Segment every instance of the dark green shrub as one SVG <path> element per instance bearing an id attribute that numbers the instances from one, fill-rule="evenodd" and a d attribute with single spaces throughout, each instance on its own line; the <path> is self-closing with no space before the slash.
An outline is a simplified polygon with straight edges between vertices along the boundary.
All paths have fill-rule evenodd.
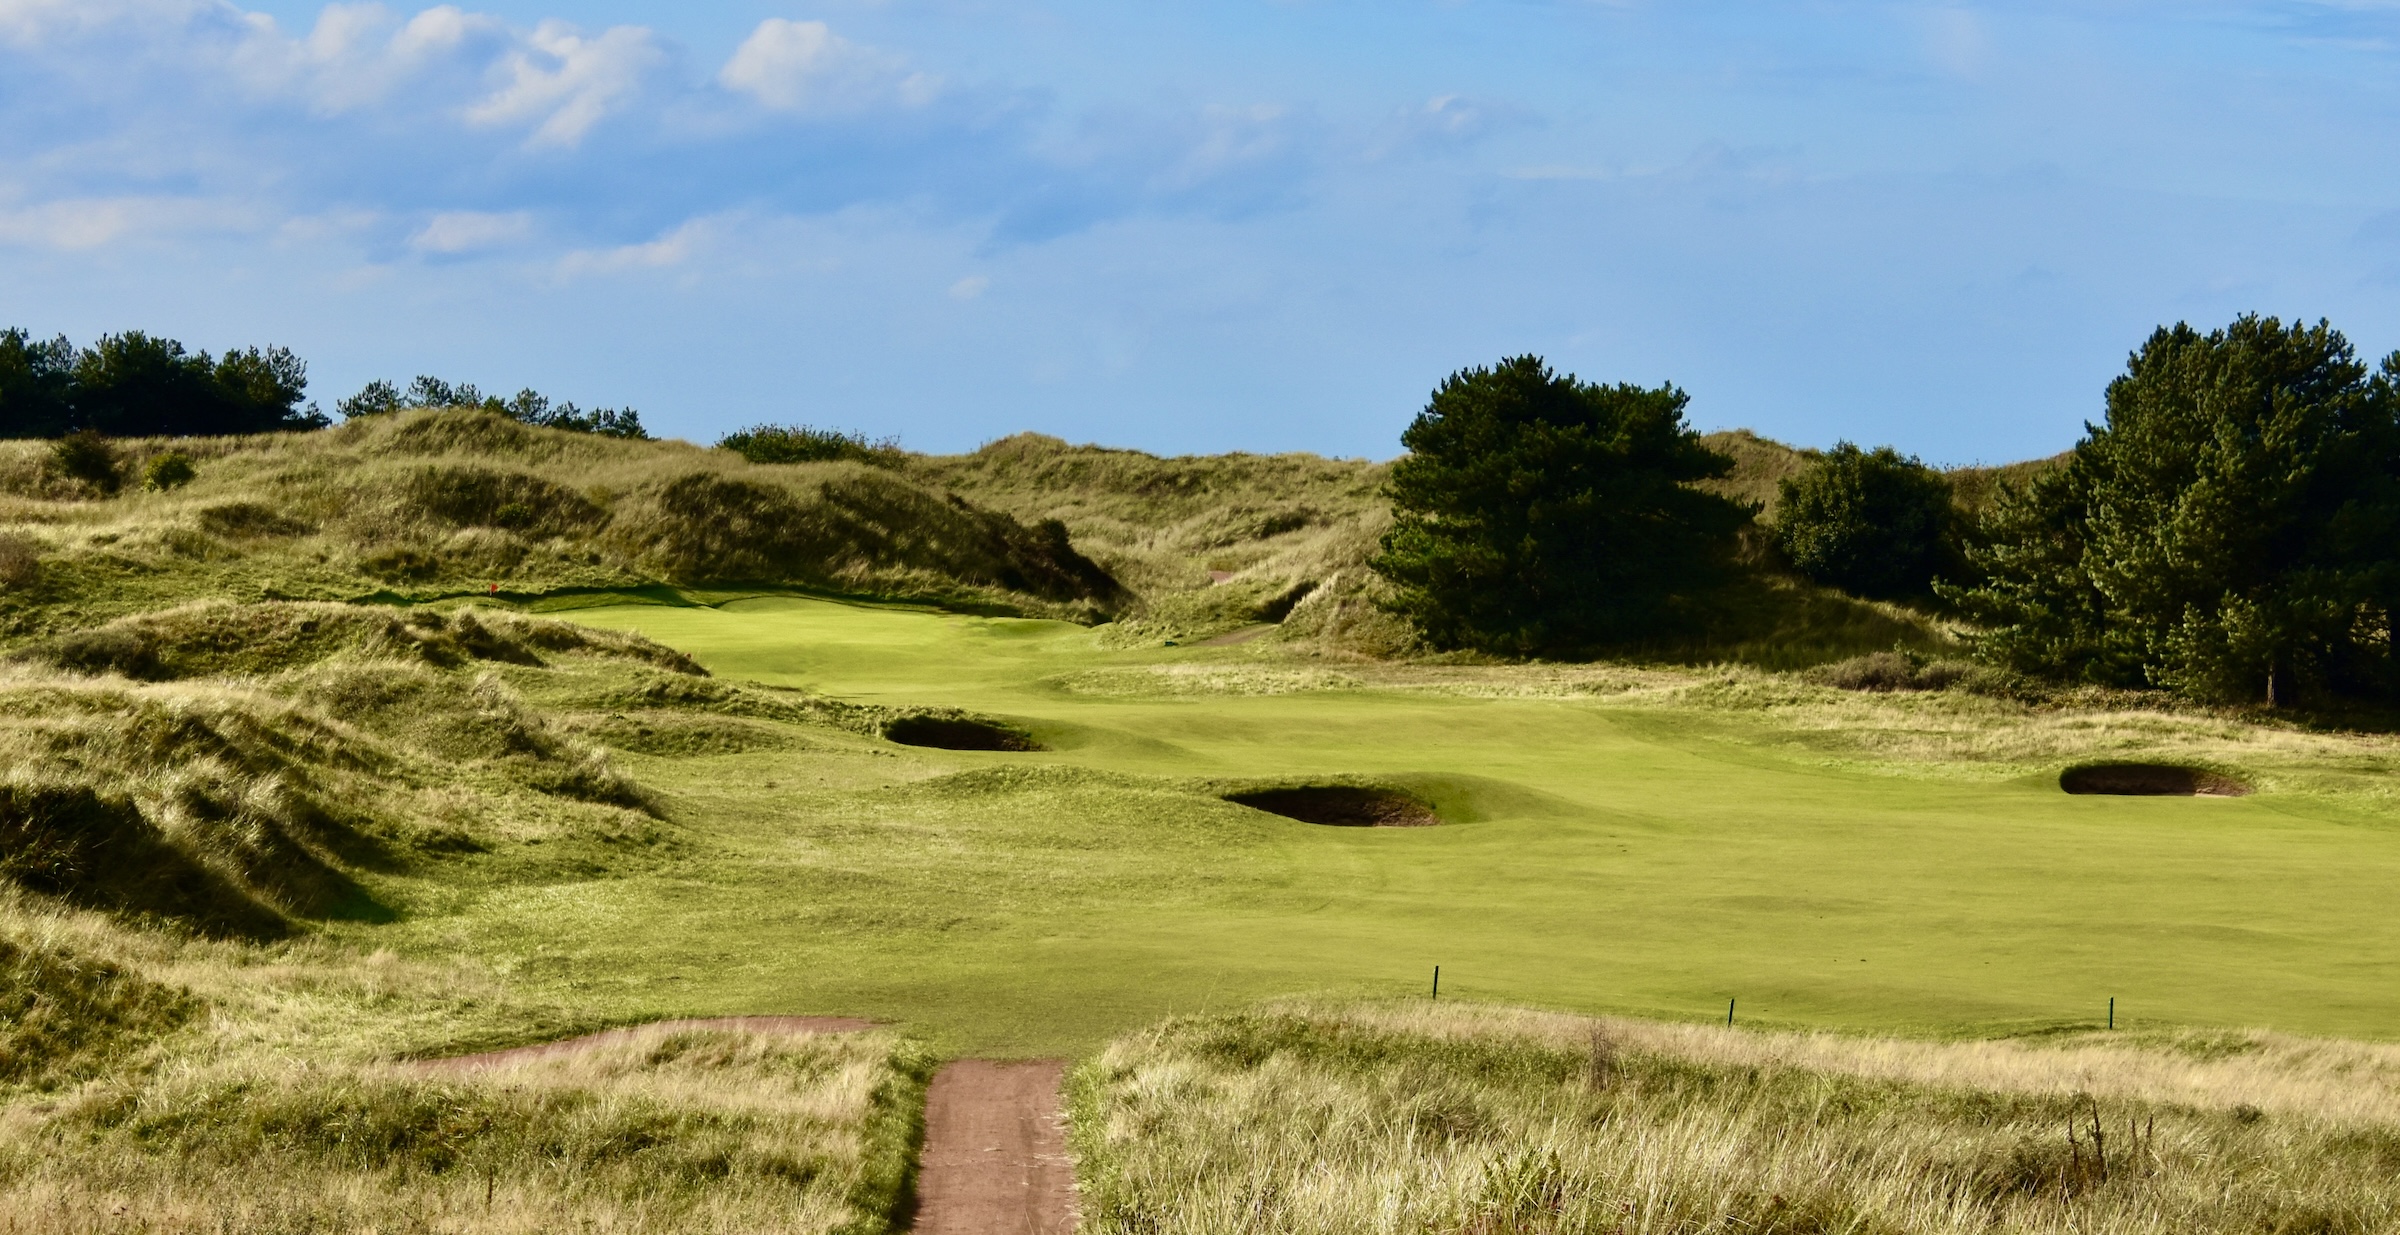
<path id="1" fill-rule="evenodd" d="M 16 589 L 27 587 L 37 581 L 40 575 L 39 545 L 29 539 L 16 533 L 0 533 L 0 587 Z"/>
<path id="2" fill-rule="evenodd" d="M 66 434 L 52 444 L 53 461 L 62 474 L 90 485 L 104 494 L 115 494 L 121 486 L 119 465 L 114 451 L 106 438 L 93 430 L 85 429 Z"/>
<path id="3" fill-rule="evenodd" d="M 1795 569 L 1812 579 L 1862 596 L 1889 599 L 1927 595 L 1949 558 L 1952 499 L 1949 483 L 1940 473 L 1886 446 L 1867 451 L 1842 441 L 1809 470 L 1780 482 L 1780 500 L 1772 532 L 1774 543 Z"/>
<path id="4" fill-rule="evenodd" d="M 717 448 L 730 450 L 755 464 L 784 464 L 831 461 L 852 461 L 887 467 L 898 466 L 906 458 L 895 437 L 869 441 L 863 434 L 801 425 L 789 426 L 759 425 L 730 434 L 716 442 Z"/>
<path id="5" fill-rule="evenodd" d="M 152 459 L 145 470 L 143 488 L 155 491 L 172 489 L 188 483 L 196 477 L 197 469 L 190 456 L 180 451 L 169 451 Z"/>

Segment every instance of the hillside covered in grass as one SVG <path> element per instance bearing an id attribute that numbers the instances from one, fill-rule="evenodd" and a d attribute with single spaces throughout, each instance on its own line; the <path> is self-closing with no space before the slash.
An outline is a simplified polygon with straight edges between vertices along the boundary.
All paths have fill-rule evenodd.
<path id="1" fill-rule="evenodd" d="M 976 506 L 887 470 L 843 462 L 757 467 L 728 452 L 531 427 L 485 410 L 392 412 L 317 432 L 205 439 L 122 439 L 111 444 L 113 475 L 71 475 L 47 441 L 0 442 L 0 630 L 22 638 L 199 599 L 421 600 L 450 595 L 626 590 L 652 586 L 800 586 L 1100 620 L 1125 603 L 1124 588 L 1075 549 L 1063 528 Z M 188 462 L 191 479 L 163 487 L 140 482 L 171 454 Z"/>
<path id="2" fill-rule="evenodd" d="M 1118 632 L 1127 641 L 1196 640 L 1252 633 L 1298 650 L 1345 656 L 1387 657 L 1421 651 L 1410 628 L 1377 605 L 1383 587 L 1368 566 L 1391 519 L 1383 488 L 1387 464 L 1304 454 L 1165 457 L 1020 433 L 961 456 L 903 456 L 894 467 L 1024 521 L 1058 520 L 1079 547 L 1139 594 Z M 1681 636 L 1623 649 L 1629 655 L 1702 663 L 1723 659 L 1797 668 L 1908 645 L 1932 653 L 1952 646 L 1940 622 L 1906 607 L 1862 601 L 1779 569 L 1760 536 L 1750 535 L 1738 577 L 1697 605 Z M 1705 435 L 1701 443 L 1732 460 L 1730 474 L 1701 486 L 1757 509 L 1760 523 L 1772 521 L 1780 483 L 1809 469 L 1817 454 L 1739 430 Z M 2004 479 L 2021 481 L 2050 460 L 2001 467 L 1950 470 L 1963 513 L 1979 511 Z"/>

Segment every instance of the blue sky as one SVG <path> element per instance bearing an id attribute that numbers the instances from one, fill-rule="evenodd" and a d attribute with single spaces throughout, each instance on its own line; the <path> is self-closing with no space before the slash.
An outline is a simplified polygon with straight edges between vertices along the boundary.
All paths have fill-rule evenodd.
<path id="1" fill-rule="evenodd" d="M 429 8 L 268 0 L 0 0 L 0 322 L 75 338 L 140 327 L 211 349 L 273 341 L 303 354 L 326 406 L 371 378 L 426 374 L 640 410 L 655 431 L 702 440 L 760 420 L 837 426 L 953 450 L 1021 429 L 1168 452 L 1296 449 L 1384 458 L 1432 385 L 1455 368 L 1531 351 L 1589 379 L 1681 384 L 1700 427 L 1748 426 L 1798 444 L 1889 443 L 1944 464 L 2029 457 L 2069 446 L 2128 351 L 2161 322 L 2217 325 L 2246 310 L 2333 320 L 2371 357 L 2400 343 L 2400 6 L 2381 3 L 1765 4 L 1575 0 L 1244 0 L 1018 4 L 963 0 L 489 2 Z"/>

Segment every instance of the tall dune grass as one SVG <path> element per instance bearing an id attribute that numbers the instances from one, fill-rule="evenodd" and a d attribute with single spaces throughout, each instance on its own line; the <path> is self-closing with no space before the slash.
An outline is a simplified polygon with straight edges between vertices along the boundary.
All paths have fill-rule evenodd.
<path id="1" fill-rule="evenodd" d="M 2400 1223 L 2400 1075 L 2390 1048 L 2302 1043 L 2259 1035 L 2174 1038 L 2141 1046 L 1879 1043 L 1459 1008 L 1290 1006 L 1251 1015 L 1185 1020 L 1119 1040 L 1076 1075 L 1077 1145 L 1084 1156 L 1086 1229 L 1099 1232 L 2026 1232 L 2373 1232 Z"/>
<path id="2" fill-rule="evenodd" d="M 465 1072 L 404 1065 L 316 1066 L 261 1064 L 173 1068 L 156 1075 L 90 1085 L 54 1103 L 0 1111 L 0 1232 L 563 1231 L 862 1232 L 888 1230 L 906 1197 L 929 1058 L 889 1033 L 797 1037 L 689 1029 L 645 1034 L 578 1053 Z"/>

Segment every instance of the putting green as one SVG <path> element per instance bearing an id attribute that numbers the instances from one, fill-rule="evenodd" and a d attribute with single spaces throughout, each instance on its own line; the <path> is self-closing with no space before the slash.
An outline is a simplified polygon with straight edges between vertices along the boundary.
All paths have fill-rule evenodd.
<path id="1" fill-rule="evenodd" d="M 955 706 L 1019 720 L 1054 748 L 1035 754 L 947 752 L 812 736 L 803 747 L 683 759 L 627 758 L 635 773 L 669 793 L 693 843 L 655 870 L 460 894 L 454 909 L 390 927 L 409 947 L 473 950 L 527 981 L 630 1015 L 721 1012 L 863 1014 L 907 1023 L 955 1050 L 1074 1052 L 1141 1021 L 1295 992 L 1423 992 L 1440 964 L 1443 996 L 1682 1017 L 1721 1016 L 1732 997 L 1747 1021 L 1940 1034 L 2096 1023 L 2116 996 L 2122 1024 L 2220 1023 L 2377 1038 L 2400 1027 L 2400 829 L 2359 803 L 2275 792 L 2238 800 L 2068 797 L 2049 779 L 1847 771 L 1731 712 L 1561 699 L 1479 699 L 1381 689 L 1244 696 L 1096 696 L 1063 689 L 1058 678 L 1095 669 L 1230 660 L 1249 649 L 1104 650 L 1091 632 L 1068 625 L 794 599 L 755 599 L 713 609 L 632 606 L 576 611 L 575 621 L 636 630 L 691 653 L 717 673 L 871 702 Z M 1421 830 L 1338 829 L 1283 820 L 1190 791 L 1194 780 L 1324 774 L 1411 777 L 1463 822 Z"/>

